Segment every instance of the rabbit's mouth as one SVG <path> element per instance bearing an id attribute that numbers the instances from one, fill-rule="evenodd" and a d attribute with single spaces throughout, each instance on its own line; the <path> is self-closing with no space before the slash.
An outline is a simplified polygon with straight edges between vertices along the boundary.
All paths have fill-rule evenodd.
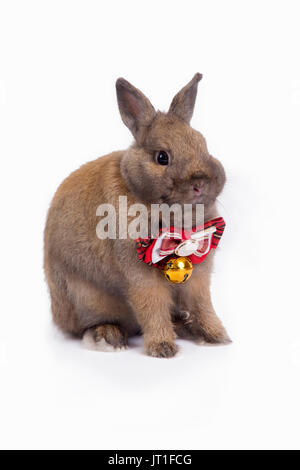
<path id="1" fill-rule="evenodd" d="M 218 189 L 209 178 L 198 181 L 185 180 L 179 179 L 175 179 L 164 185 L 164 192 L 159 197 L 159 203 L 166 203 L 170 205 L 175 204 L 199 204 L 210 205 L 214 202 L 218 194 Z"/>
<path id="2" fill-rule="evenodd" d="M 192 203 L 196 204 L 203 203 L 203 197 L 204 195 L 203 188 L 197 187 L 198 186 L 193 186 L 192 188 L 191 195 Z"/>

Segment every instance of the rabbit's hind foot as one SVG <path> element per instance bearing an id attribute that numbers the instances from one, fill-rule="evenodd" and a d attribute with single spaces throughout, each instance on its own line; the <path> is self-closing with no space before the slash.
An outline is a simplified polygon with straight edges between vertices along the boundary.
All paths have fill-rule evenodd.
<path id="1" fill-rule="evenodd" d="M 128 335 L 125 329 L 119 326 L 111 324 L 103 324 L 88 329 L 84 334 L 83 339 L 85 346 L 89 349 L 105 352 L 121 351 L 127 348 L 128 340 Z"/>

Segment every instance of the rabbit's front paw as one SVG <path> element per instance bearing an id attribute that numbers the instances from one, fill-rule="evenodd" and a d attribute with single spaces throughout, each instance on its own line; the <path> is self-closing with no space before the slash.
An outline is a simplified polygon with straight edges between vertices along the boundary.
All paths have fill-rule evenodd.
<path id="1" fill-rule="evenodd" d="M 181 338 L 199 340 L 203 340 L 208 343 L 215 344 L 226 344 L 231 343 L 231 339 L 229 337 L 225 328 L 214 312 L 208 315 L 190 313 L 186 311 L 177 311 L 173 316 L 173 321 L 175 333 Z"/>
<path id="2" fill-rule="evenodd" d="M 178 350 L 178 348 L 176 344 L 172 342 L 168 341 L 164 341 L 158 342 L 152 341 L 147 345 L 146 350 L 147 354 L 153 357 L 162 358 L 169 358 L 175 356 L 175 355 Z"/>
<path id="3" fill-rule="evenodd" d="M 216 316 L 208 320 L 196 321 L 190 326 L 190 330 L 192 334 L 195 338 L 204 339 L 205 342 L 213 344 L 228 344 L 232 342 L 226 330 L 218 318 Z"/>
<path id="4" fill-rule="evenodd" d="M 212 334 L 203 334 L 204 338 L 207 343 L 216 344 L 224 344 L 224 345 L 232 343 L 232 341 L 224 328 L 224 331 L 219 332 Z"/>

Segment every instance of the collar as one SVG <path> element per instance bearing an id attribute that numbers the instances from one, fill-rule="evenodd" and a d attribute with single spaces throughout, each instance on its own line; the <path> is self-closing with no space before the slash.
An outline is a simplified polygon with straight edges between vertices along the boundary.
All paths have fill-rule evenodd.
<path id="1" fill-rule="evenodd" d="M 138 238 L 136 241 L 136 247 L 139 260 L 145 263 L 162 269 L 167 258 L 174 255 L 188 258 L 192 264 L 198 264 L 204 261 L 211 250 L 217 247 L 226 225 L 223 217 L 218 217 L 208 221 L 201 225 L 195 227 L 189 231 L 179 228 L 173 226 L 168 228 L 162 228 L 155 238 Z"/>

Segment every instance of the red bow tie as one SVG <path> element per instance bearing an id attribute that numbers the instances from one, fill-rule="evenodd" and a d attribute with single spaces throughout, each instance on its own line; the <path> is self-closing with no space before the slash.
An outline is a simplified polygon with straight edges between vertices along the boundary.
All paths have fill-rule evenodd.
<path id="1" fill-rule="evenodd" d="M 212 248 L 216 248 L 223 233 L 225 228 L 225 223 L 223 218 L 219 217 L 206 222 L 204 225 L 196 227 L 192 231 L 187 231 L 173 227 L 161 229 L 159 233 L 155 239 L 148 238 L 136 240 L 137 244 L 137 250 L 139 259 L 143 260 L 147 264 L 159 265 L 160 261 L 168 256 L 175 254 L 178 256 L 183 256 L 188 257 L 193 264 L 201 263 L 209 253 Z"/>
<path id="2" fill-rule="evenodd" d="M 162 240 L 159 251 L 159 255 L 164 257 L 170 255 L 174 253 L 179 256 L 185 256 L 194 255 L 199 257 L 203 256 L 208 252 L 213 233 L 217 230 L 215 226 L 212 226 L 205 229 L 199 231 L 193 232 L 188 232 L 181 233 L 174 228 L 174 232 L 166 232 Z"/>

